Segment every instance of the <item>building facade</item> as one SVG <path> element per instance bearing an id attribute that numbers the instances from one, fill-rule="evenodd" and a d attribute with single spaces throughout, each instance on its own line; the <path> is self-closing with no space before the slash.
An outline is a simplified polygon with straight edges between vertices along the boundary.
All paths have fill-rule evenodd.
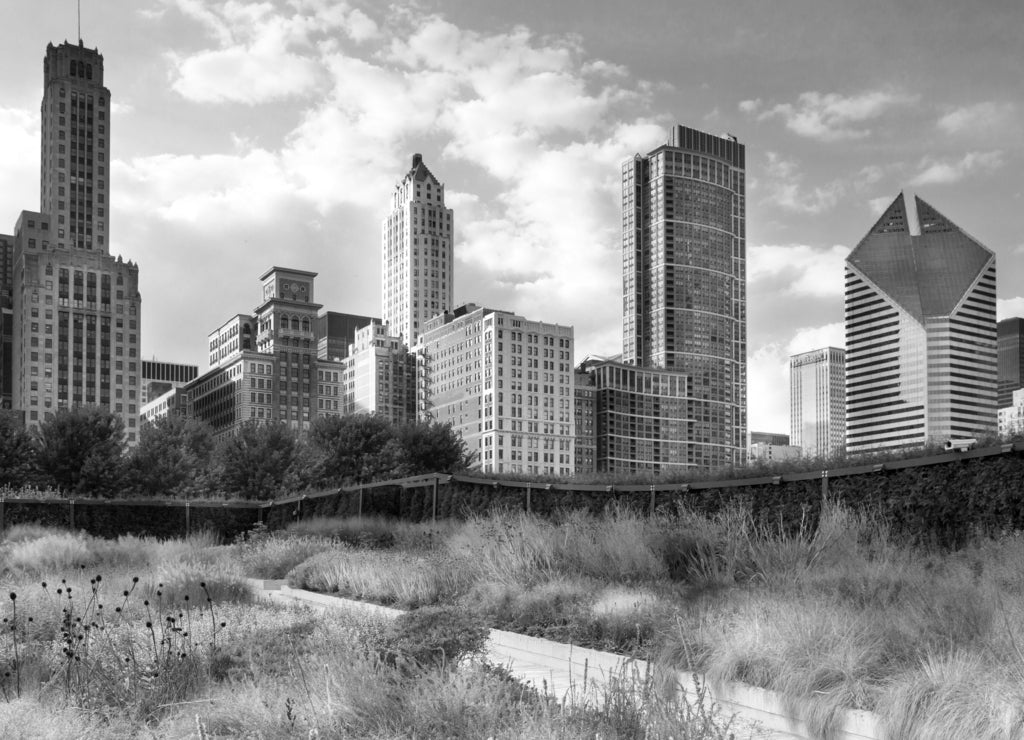
<path id="1" fill-rule="evenodd" d="M 13 236 L 0 235 L 0 409 L 7 410 L 12 409 L 13 397 L 13 344 L 14 338 L 13 315 L 13 276 L 14 242 Z"/>
<path id="2" fill-rule="evenodd" d="M 344 406 L 344 364 L 318 358 L 319 338 L 316 333 L 319 305 L 314 300 L 314 281 L 317 273 L 274 266 L 261 276 L 262 300 L 254 315 L 237 314 L 209 335 L 210 369 L 187 385 L 188 415 L 209 423 L 217 434 L 230 434 L 247 422 L 281 421 L 296 429 L 307 429 L 317 416 L 342 414 Z"/>
<path id="3" fill-rule="evenodd" d="M 1013 392 L 1024 387 L 1024 318 L 1015 317 L 998 321 L 997 328 L 998 375 L 997 406 L 1001 408 L 1015 405 Z"/>
<path id="4" fill-rule="evenodd" d="M 30 430 L 59 409 L 96 404 L 120 417 L 124 424 L 128 445 L 137 442 L 141 397 L 141 306 L 137 265 L 110 256 L 109 172 L 110 160 L 110 93 L 103 83 L 103 57 L 96 50 L 67 43 L 47 46 L 44 62 L 44 88 L 41 108 L 40 211 L 22 211 L 12 239 L 0 237 L 3 288 L 0 292 L 0 314 L 11 329 L 4 332 L 0 361 L 0 401 L 21 412 Z"/>
<path id="5" fill-rule="evenodd" d="M 570 476 L 575 468 L 573 373 L 573 328 L 531 320 L 514 314 L 468 304 L 429 320 L 417 346 L 420 417 L 450 424 L 476 456 L 480 471 Z"/>
<path id="6" fill-rule="evenodd" d="M 796 459 L 800 457 L 802 453 L 802 448 L 798 446 L 785 444 L 775 444 L 768 442 L 757 442 L 751 444 L 749 450 L 749 458 L 751 462 L 755 461 L 768 463 L 775 462 L 779 462 Z"/>
<path id="7" fill-rule="evenodd" d="M 380 320 L 370 317 L 330 311 L 326 311 L 317 318 L 316 330 L 318 338 L 318 355 L 320 359 L 339 361 L 345 359 L 348 355 L 350 347 L 356 340 L 356 331 L 374 322 L 380 323 Z"/>
<path id="8" fill-rule="evenodd" d="M 622 181 L 623 290 L 624 300 L 622 361 L 628 365 L 683 373 L 688 397 L 673 400 L 674 427 L 682 437 L 671 440 L 674 464 L 708 468 L 739 464 L 746 459 L 746 390 L 745 147 L 732 137 L 719 137 L 682 126 L 674 126 L 667 144 L 623 164 Z M 637 439 L 636 450 L 648 449 Z"/>
<path id="9" fill-rule="evenodd" d="M 998 409 L 998 435 L 1003 438 L 1024 435 L 1024 389 L 1018 389 L 1012 392 L 1011 403 Z"/>
<path id="10" fill-rule="evenodd" d="M 693 467 L 693 439 L 701 439 L 695 420 L 686 418 L 692 390 L 690 375 L 681 371 L 639 366 L 606 359 L 589 359 L 580 365 L 579 372 L 589 375 L 594 388 L 595 448 L 595 468 L 599 472 L 662 474 L 683 472 Z"/>
<path id="11" fill-rule="evenodd" d="M 142 382 L 141 395 L 142 403 L 145 404 L 174 388 L 182 388 L 198 376 L 198 366 L 174 363 L 162 362 L 154 360 L 149 361 L 143 360 L 141 364 L 142 372 Z"/>
<path id="12" fill-rule="evenodd" d="M 425 165 L 419 153 L 412 157 L 412 167 L 393 192 L 390 212 L 382 223 L 382 317 L 392 334 L 399 337 L 408 347 L 414 347 L 430 317 L 451 311 L 453 307 L 454 229 L 452 210 L 445 207 L 444 187 Z"/>
<path id="13" fill-rule="evenodd" d="M 587 362 L 586 359 L 574 372 L 573 380 L 575 431 L 575 475 L 587 475 L 597 472 L 597 421 L 595 376 L 585 369 Z"/>
<path id="14" fill-rule="evenodd" d="M 801 448 L 803 455 L 810 457 L 833 457 L 842 453 L 845 447 L 845 363 L 846 353 L 844 349 L 828 347 L 790 356 L 790 398 L 791 444 Z"/>
<path id="15" fill-rule="evenodd" d="M 847 258 L 845 297 L 846 361 L 846 446 L 848 453 L 916 446 L 963 438 L 976 438 L 996 433 L 997 350 L 996 331 L 996 256 L 920 198 L 906 198 L 902 192 Z"/>
<path id="16" fill-rule="evenodd" d="M 362 413 L 381 415 L 397 425 L 413 422 L 417 419 L 416 389 L 416 360 L 399 338 L 389 334 L 387 325 L 375 320 L 357 330 L 344 360 L 344 404 L 342 410 L 345 415 Z"/>

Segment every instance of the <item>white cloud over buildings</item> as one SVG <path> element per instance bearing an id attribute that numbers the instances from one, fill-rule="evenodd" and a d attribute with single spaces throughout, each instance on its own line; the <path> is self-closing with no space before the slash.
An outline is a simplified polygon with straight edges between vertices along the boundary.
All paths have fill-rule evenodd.
<path id="1" fill-rule="evenodd" d="M 754 115 L 760 120 L 780 118 L 788 129 L 800 136 L 827 142 L 864 138 L 872 132 L 866 124 L 881 117 L 890 110 L 913 103 L 918 97 L 895 90 L 874 90 L 852 95 L 811 91 L 800 94 L 796 103 L 779 103 L 765 109 L 760 99 L 742 101 L 739 105 L 740 110 L 749 115 Z"/>

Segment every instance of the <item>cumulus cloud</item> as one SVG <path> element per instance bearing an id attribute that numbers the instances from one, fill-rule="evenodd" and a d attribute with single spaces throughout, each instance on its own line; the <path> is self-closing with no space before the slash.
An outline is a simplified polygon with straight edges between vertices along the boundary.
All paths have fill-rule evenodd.
<path id="1" fill-rule="evenodd" d="M 1019 128 L 1019 122 L 1015 122 L 1016 114 L 1016 106 L 1008 102 L 987 101 L 952 109 L 944 114 L 937 122 L 938 128 L 948 134 L 970 134 L 975 136 L 981 134 L 991 134 L 1003 130 L 1010 125 L 1014 125 Z"/>
<path id="2" fill-rule="evenodd" d="M 919 173 L 913 177 L 909 184 L 918 185 L 952 184 L 972 175 L 990 173 L 1002 167 L 1005 161 L 1001 150 L 982 152 L 969 152 L 957 160 L 941 160 L 927 157 L 921 161 Z"/>
<path id="3" fill-rule="evenodd" d="M 845 326 L 843 322 L 835 322 L 826 325 L 814 327 L 803 327 L 797 330 L 793 337 L 785 347 L 790 356 L 826 347 L 845 348 Z"/>
<path id="4" fill-rule="evenodd" d="M 827 142 L 864 138 L 872 132 L 865 124 L 880 117 L 891 109 L 915 102 L 918 97 L 893 90 L 876 90 L 849 96 L 832 93 L 806 92 L 801 94 L 796 103 L 780 103 L 762 110 L 760 100 L 744 101 L 740 103 L 740 110 L 761 120 L 772 118 L 781 118 L 790 130 L 801 136 Z"/>
<path id="5" fill-rule="evenodd" d="M 893 200 L 893 196 L 880 196 L 882 197 L 873 198 L 868 201 L 868 207 L 873 215 L 880 216 L 890 204 Z"/>
<path id="6" fill-rule="evenodd" d="M 231 1 L 163 0 L 168 8 L 185 15 L 202 29 L 209 47 L 167 55 L 175 91 L 199 104 L 261 104 L 287 97 L 298 117 L 279 143 L 258 129 L 228 132 L 232 150 L 201 156 L 162 155 L 117 163 L 119 209 L 147 209 L 184 229 L 212 220 L 218 229 L 267 222 L 283 213 L 314 210 L 319 218 L 334 218 L 339 209 L 352 209 L 368 222 L 380 222 L 394 186 L 408 169 L 411 152 L 423 152 L 428 165 L 448 186 L 449 205 L 456 208 L 456 299 L 475 300 L 549 321 L 575 325 L 580 352 L 618 352 L 621 344 L 621 301 L 603 299 L 621 293 L 620 163 L 665 141 L 667 121 L 650 114 L 653 85 L 632 78 L 624 67 L 588 57 L 577 36 L 537 36 L 523 26 L 490 33 L 466 29 L 411 6 L 388 12 L 367 6 L 360 12 L 332 0 L 296 0 L 247 4 Z M 483 190 L 469 192 L 464 178 L 454 183 L 447 174 L 454 168 Z M 594 307 L 579 320 L 579 305 Z M 362 248 L 377 250 L 377 238 Z"/>
<path id="7" fill-rule="evenodd" d="M 277 156 L 265 150 L 255 149 L 240 155 L 216 155 L 194 156 L 159 155 L 112 163 L 113 176 L 118 185 L 112 194 L 112 205 L 122 211 L 145 209 L 166 220 L 180 222 L 213 230 L 230 229 L 234 223 L 260 224 L 274 219 L 282 206 L 293 198 L 291 186 Z"/>
<path id="8" fill-rule="evenodd" d="M 783 281 L 785 293 L 796 296 L 835 297 L 844 295 L 844 265 L 850 249 L 839 244 L 825 249 L 804 245 L 757 245 L 748 247 L 747 274 L 748 284 L 752 286 L 761 281 L 771 279 Z"/>
<path id="9" fill-rule="evenodd" d="M 272 3 L 202 2 L 195 0 L 163 0 L 203 26 L 217 47 L 185 55 L 170 52 L 167 56 L 173 70 L 172 88 L 185 98 L 200 103 L 239 103 L 253 105 L 310 94 L 319 89 L 322 81 L 316 45 L 320 41 L 326 41 L 325 48 L 332 48 L 336 41 L 325 35 L 331 32 L 343 32 L 352 40 L 362 42 L 379 37 L 378 25 L 361 11 L 350 9 L 346 4 L 321 0 L 297 0 L 289 5 L 290 13 L 279 12 Z"/>
<path id="10" fill-rule="evenodd" d="M 0 160 L 5 164 L 0 170 L 0 201 L 10 208 L 34 210 L 38 208 L 39 149 L 40 134 L 38 110 L 33 111 L 16 108 L 0 107 Z M 13 216 L 9 211 L 6 216 L 10 221 L 2 227 L 5 232 L 13 223 Z"/>
<path id="11" fill-rule="evenodd" d="M 798 328 L 790 341 L 769 342 L 754 348 L 748 359 L 748 417 L 750 430 L 790 434 L 790 406 L 789 401 L 790 373 L 789 362 L 792 355 L 830 346 L 843 348 L 845 344 L 845 330 L 842 321 L 825 325 Z"/>
<path id="12" fill-rule="evenodd" d="M 763 190 L 766 194 L 764 201 L 792 212 L 814 214 L 833 208 L 845 192 L 845 187 L 839 179 L 819 186 L 807 187 L 803 185 L 804 176 L 796 162 L 785 159 L 777 153 L 768 151 L 764 178 L 757 181 L 757 188 Z M 755 185 L 751 185 L 752 192 Z"/>
<path id="13" fill-rule="evenodd" d="M 1002 320 L 1007 318 L 1024 317 L 1024 297 L 1020 296 L 1006 299 L 997 299 L 997 320 Z"/>

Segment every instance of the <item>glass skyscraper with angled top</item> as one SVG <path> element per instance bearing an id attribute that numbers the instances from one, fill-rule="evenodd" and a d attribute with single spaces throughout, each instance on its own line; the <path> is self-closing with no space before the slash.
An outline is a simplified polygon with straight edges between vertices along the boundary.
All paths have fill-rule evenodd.
<path id="1" fill-rule="evenodd" d="M 627 440 L 633 433 L 639 453 L 660 470 L 683 467 L 715 468 L 745 462 L 747 430 L 746 408 L 745 147 L 732 136 L 717 136 L 683 126 L 674 126 L 666 144 L 624 163 L 622 173 L 623 334 L 623 363 L 675 375 L 658 383 L 659 395 L 672 388 L 672 420 L 620 413 L 614 429 L 599 429 L 597 434 Z M 652 387 L 631 388 L 630 392 L 654 392 Z M 635 375 L 647 385 L 649 376 Z"/>
<path id="2" fill-rule="evenodd" d="M 995 434 L 997 425 L 996 255 L 923 200 L 900 194 L 847 258 L 845 291 L 846 369 L 846 448 L 850 453 L 915 446 Z"/>

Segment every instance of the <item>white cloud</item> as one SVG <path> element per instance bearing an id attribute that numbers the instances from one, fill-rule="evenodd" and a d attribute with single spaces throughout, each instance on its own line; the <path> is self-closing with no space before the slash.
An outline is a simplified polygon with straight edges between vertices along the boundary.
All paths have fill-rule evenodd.
<path id="1" fill-rule="evenodd" d="M 196 156 L 158 155 L 113 163 L 113 176 L 118 185 L 112 195 L 112 205 L 120 211 L 147 210 L 166 220 L 217 231 L 230 231 L 237 223 L 258 224 L 274 220 L 285 204 L 293 201 L 292 188 L 277 156 L 264 150 L 256 149 L 240 155 L 216 155 Z"/>
<path id="2" fill-rule="evenodd" d="M 169 59 L 176 68 L 178 77 L 172 85 L 173 89 L 187 99 L 196 102 L 257 104 L 307 94 L 316 87 L 318 66 L 311 61 L 274 47 L 237 47 L 205 52 L 184 59 L 170 54 Z"/>
<path id="3" fill-rule="evenodd" d="M 258 104 L 307 95 L 320 88 L 321 50 L 328 52 L 336 48 L 338 38 L 324 35 L 333 32 L 341 32 L 356 42 L 364 42 L 380 37 L 378 25 L 362 11 L 350 9 L 347 4 L 320 0 L 299 0 L 289 3 L 291 14 L 279 13 L 271 3 L 207 2 L 192 0 L 165 0 L 187 16 L 199 22 L 216 41 L 217 48 L 200 51 L 186 56 L 173 53 L 167 55 L 173 69 L 173 89 L 187 99 L 197 102 Z"/>
<path id="4" fill-rule="evenodd" d="M 1004 156 L 1000 150 L 984 152 L 969 152 L 958 160 L 938 160 L 927 156 L 920 164 L 921 170 L 909 183 L 913 185 L 948 184 L 957 182 L 971 175 L 993 172 L 1004 165 Z"/>
<path id="5" fill-rule="evenodd" d="M 948 134 L 969 134 L 973 136 L 994 133 L 1012 125 L 1019 128 L 1019 122 L 1015 122 L 1016 114 L 1016 106 L 1011 103 L 987 101 L 953 109 L 942 116 L 937 123 L 938 128 Z"/>
<path id="6" fill-rule="evenodd" d="M 15 108 L 0 107 L 0 159 L 3 163 L 0 173 L 0 203 L 4 203 L 6 208 L 34 210 L 39 206 L 38 193 L 40 132 L 38 110 L 32 111 Z M 14 222 L 15 213 L 9 211 L 2 216 L 7 220 L 0 232 L 6 232 Z"/>
<path id="7" fill-rule="evenodd" d="M 815 214 L 833 208 L 845 192 L 845 187 L 841 181 L 835 180 L 820 186 L 808 188 L 803 186 L 804 176 L 796 163 L 783 158 L 775 152 L 768 151 L 764 178 L 756 182 L 757 188 L 766 191 L 764 202 L 776 205 L 786 210 L 798 213 Z M 754 184 L 749 187 L 754 193 Z"/>
<path id="8" fill-rule="evenodd" d="M 881 216 L 885 209 L 893 200 L 893 196 L 883 196 L 881 197 L 873 198 L 868 201 L 869 210 L 876 216 Z"/>
<path id="9" fill-rule="evenodd" d="M 842 321 L 815 327 L 800 327 L 785 348 L 790 356 L 826 347 L 832 347 L 845 348 L 845 326 Z"/>
<path id="10" fill-rule="evenodd" d="M 790 409 L 789 396 L 790 382 L 789 361 L 791 355 L 830 346 L 841 348 L 845 346 L 845 329 L 842 321 L 821 326 L 799 328 L 788 343 L 770 342 L 754 348 L 748 359 L 748 420 L 750 430 L 790 434 Z"/>
<path id="11" fill-rule="evenodd" d="M 742 100 L 738 105 L 739 111 L 749 114 L 755 113 L 761 108 L 762 102 L 760 98 L 755 99 Z"/>
<path id="12" fill-rule="evenodd" d="M 751 431 L 759 431 L 788 434 L 790 430 L 789 413 L 789 379 L 788 356 L 784 348 L 778 343 L 768 343 L 753 349 L 748 358 L 748 426 Z"/>
<path id="13" fill-rule="evenodd" d="M 739 108 L 749 114 L 756 114 L 759 120 L 777 117 L 781 118 L 789 129 L 798 135 L 827 142 L 864 138 L 872 131 L 863 124 L 880 117 L 892 108 L 913 103 L 918 97 L 891 90 L 867 91 L 858 95 L 846 96 L 835 93 L 804 92 L 800 95 L 796 104 L 780 103 L 759 113 L 760 101 L 744 101 Z"/>
<path id="14" fill-rule="evenodd" d="M 1016 317 L 1024 317 L 1024 297 L 1020 296 L 1006 299 L 997 299 L 997 320 Z"/>
<path id="15" fill-rule="evenodd" d="M 843 245 L 835 245 L 824 250 L 805 245 L 758 245 L 748 247 L 747 272 L 748 286 L 767 279 L 785 279 L 785 292 L 790 295 L 824 297 L 842 296 L 844 289 L 844 264 L 850 250 Z"/>

